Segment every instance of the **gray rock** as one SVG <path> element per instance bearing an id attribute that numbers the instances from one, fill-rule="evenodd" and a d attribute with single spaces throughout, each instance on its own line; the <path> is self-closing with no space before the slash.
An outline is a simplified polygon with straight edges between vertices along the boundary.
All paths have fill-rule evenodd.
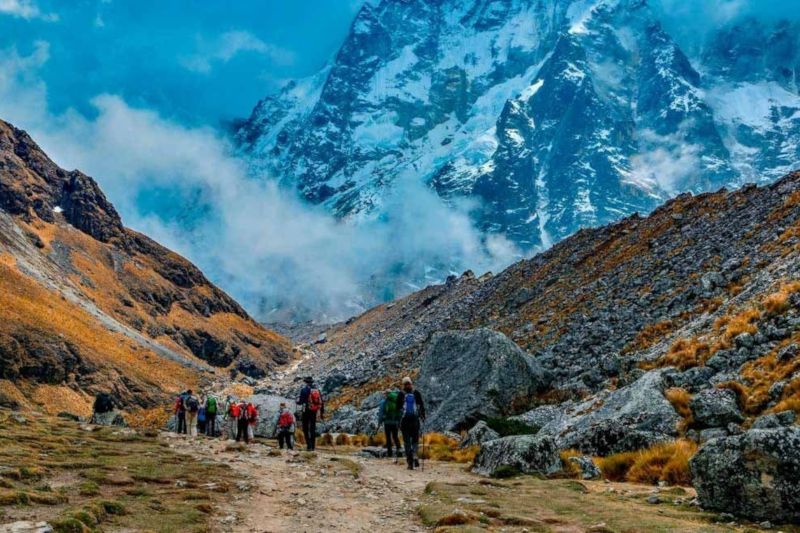
<path id="1" fill-rule="evenodd" d="M 362 448 L 358 455 L 369 458 L 383 458 L 387 457 L 388 453 L 386 448 L 374 446 Z"/>
<path id="2" fill-rule="evenodd" d="M 4 524 L 0 524 L 0 533 L 52 533 L 54 530 L 52 526 L 46 522 L 35 522 L 25 520 L 27 521 L 20 521 Z"/>
<path id="3" fill-rule="evenodd" d="M 742 435 L 711 440 L 702 446 L 690 462 L 694 484 L 703 508 L 715 511 L 732 513 L 751 520 L 772 520 L 780 522 L 800 522 L 800 485 L 797 481 L 800 477 L 800 427 L 775 429 L 754 429 Z"/>
<path id="4" fill-rule="evenodd" d="M 711 388 L 700 392 L 691 399 L 690 406 L 695 423 L 702 427 L 723 427 L 731 423 L 741 423 L 744 419 L 737 404 L 737 399 L 735 393 L 729 389 Z"/>
<path id="5" fill-rule="evenodd" d="M 570 402 L 566 402 L 559 405 L 544 405 L 540 406 L 520 415 L 509 417 L 512 420 L 521 422 L 538 430 L 548 424 L 554 423 L 558 420 L 562 420 L 567 416 L 566 413 L 573 404 Z"/>
<path id="6" fill-rule="evenodd" d="M 465 439 L 461 443 L 461 447 L 466 447 L 470 446 L 481 445 L 486 442 L 500 438 L 500 434 L 491 429 L 484 421 L 480 421 L 469 430 Z"/>
<path id="7" fill-rule="evenodd" d="M 266 438 L 271 438 L 276 420 L 278 416 L 280 403 L 285 402 L 290 409 L 293 409 L 295 405 L 293 400 L 281 396 L 273 395 L 257 394 L 246 399 L 246 401 L 251 402 L 255 405 L 258 410 L 258 422 L 255 428 L 254 434 L 259 437 Z M 300 421 L 297 421 L 298 426 Z"/>
<path id="8" fill-rule="evenodd" d="M 523 435 L 521 436 L 512 436 L 489 441 L 484 444 L 476 457 L 473 472 L 487 476 L 494 474 L 500 467 L 507 467 L 525 474 L 534 474 L 551 475 L 561 470 L 562 466 L 558 448 L 555 439 L 547 436 Z"/>
<path id="9" fill-rule="evenodd" d="M 703 290 L 707 291 L 711 291 L 715 288 L 725 286 L 726 282 L 724 277 L 718 272 L 712 271 L 713 272 L 708 272 L 701 277 L 701 283 Z"/>
<path id="10" fill-rule="evenodd" d="M 330 420 L 318 425 L 318 430 L 322 433 L 328 432 L 333 433 L 361 434 L 372 434 L 379 430 L 378 417 L 377 408 L 366 411 L 355 410 L 351 405 L 347 405 L 338 409 L 331 418 Z"/>
<path id="11" fill-rule="evenodd" d="M 674 439 L 677 434 L 677 424 L 680 418 L 663 394 L 669 381 L 665 378 L 675 372 L 671 368 L 648 372 L 635 382 L 625 387 L 612 391 L 605 391 L 583 402 L 569 405 L 565 412 L 542 427 L 537 435 L 548 435 L 557 439 L 560 449 L 576 449 L 588 455 L 603 455 L 646 448 L 655 443 Z"/>
<path id="12" fill-rule="evenodd" d="M 708 428 L 699 431 L 699 435 L 698 442 L 706 442 L 713 439 L 718 438 L 723 438 L 729 436 L 728 431 L 723 428 Z"/>
<path id="13" fill-rule="evenodd" d="M 591 457 L 585 456 L 579 456 L 575 457 L 570 457 L 569 461 L 578 465 L 581 472 L 581 478 L 585 480 L 598 479 L 602 478 L 602 473 L 599 467 L 594 462 Z"/>
<path id="14" fill-rule="evenodd" d="M 127 424 L 121 412 L 114 410 L 114 411 L 103 413 L 94 413 L 90 419 L 90 423 L 98 425 L 109 426 L 127 427 Z"/>
<path id="15" fill-rule="evenodd" d="M 361 402 L 360 406 L 360 410 L 368 410 L 377 408 L 380 404 L 384 397 L 384 392 L 379 391 L 370 395 Z"/>
<path id="16" fill-rule="evenodd" d="M 738 347 L 752 348 L 754 346 L 755 342 L 754 336 L 747 332 L 744 332 L 735 337 L 734 341 Z"/>
<path id="17" fill-rule="evenodd" d="M 779 413 L 764 415 L 757 418 L 752 425 L 752 429 L 773 429 L 790 426 L 795 423 L 796 416 L 794 412 L 787 410 Z"/>
<path id="18" fill-rule="evenodd" d="M 456 430 L 479 418 L 513 415 L 514 406 L 543 390 L 550 384 L 551 376 L 527 353 L 501 333 L 482 328 L 468 331 L 451 331 L 434 334 L 424 351 L 417 385 L 426 395 L 426 404 L 428 415 L 426 426 L 428 430 Z"/>
<path id="19" fill-rule="evenodd" d="M 771 401 L 776 402 L 780 399 L 787 385 L 787 381 L 782 380 L 776 382 L 770 387 L 768 391 L 768 395 Z"/>

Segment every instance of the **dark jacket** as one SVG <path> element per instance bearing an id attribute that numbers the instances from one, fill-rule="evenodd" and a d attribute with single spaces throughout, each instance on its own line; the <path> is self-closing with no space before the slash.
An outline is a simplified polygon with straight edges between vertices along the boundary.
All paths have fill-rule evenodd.
<path id="1" fill-rule="evenodd" d="M 301 407 L 303 412 L 309 411 L 309 406 L 310 394 L 312 390 L 318 387 L 313 383 L 311 384 L 306 384 L 302 387 L 297 403 Z M 320 411 L 319 410 L 320 415 L 324 415 L 324 397 L 322 400 L 323 402 Z"/>
<path id="2" fill-rule="evenodd" d="M 421 393 L 415 389 L 411 394 L 413 394 L 415 398 L 415 401 L 420 419 L 424 421 L 426 417 L 425 405 Z M 398 398 L 398 408 L 401 413 L 404 409 L 405 399 L 405 395 L 409 394 L 402 390 Z"/>

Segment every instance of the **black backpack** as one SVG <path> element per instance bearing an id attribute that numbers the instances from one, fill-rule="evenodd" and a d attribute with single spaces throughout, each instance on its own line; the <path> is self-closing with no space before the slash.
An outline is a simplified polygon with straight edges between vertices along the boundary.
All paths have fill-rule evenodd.
<path id="1" fill-rule="evenodd" d="M 190 396 L 187 401 L 186 404 L 187 409 L 192 413 L 197 413 L 199 410 L 199 402 L 196 397 L 192 396 Z"/>
<path id="2" fill-rule="evenodd" d="M 114 410 L 114 401 L 111 395 L 107 393 L 99 393 L 96 397 L 93 408 L 93 411 L 96 413 L 101 414 L 110 412 Z"/>

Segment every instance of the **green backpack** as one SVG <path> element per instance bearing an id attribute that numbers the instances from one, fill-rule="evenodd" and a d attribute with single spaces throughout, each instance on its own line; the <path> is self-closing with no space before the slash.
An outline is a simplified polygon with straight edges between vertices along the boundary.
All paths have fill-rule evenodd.
<path id="1" fill-rule="evenodd" d="M 397 422 L 400 418 L 400 412 L 398 405 L 399 391 L 392 391 L 387 394 L 384 409 L 384 420 L 387 422 Z"/>
<path id="2" fill-rule="evenodd" d="M 206 413 L 209 414 L 216 414 L 217 412 L 217 402 L 216 398 L 212 397 L 208 397 L 206 403 Z"/>

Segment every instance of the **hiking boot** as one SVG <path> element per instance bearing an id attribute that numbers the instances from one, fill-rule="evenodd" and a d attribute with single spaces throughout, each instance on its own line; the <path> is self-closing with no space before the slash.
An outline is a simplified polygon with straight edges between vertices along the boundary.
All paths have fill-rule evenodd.
<path id="1" fill-rule="evenodd" d="M 414 467 L 417 467 L 417 469 L 420 465 L 419 459 L 414 459 Z"/>
<path id="2" fill-rule="evenodd" d="M 414 469 L 413 465 L 409 464 L 407 467 L 408 470 L 414 470 Z"/>

